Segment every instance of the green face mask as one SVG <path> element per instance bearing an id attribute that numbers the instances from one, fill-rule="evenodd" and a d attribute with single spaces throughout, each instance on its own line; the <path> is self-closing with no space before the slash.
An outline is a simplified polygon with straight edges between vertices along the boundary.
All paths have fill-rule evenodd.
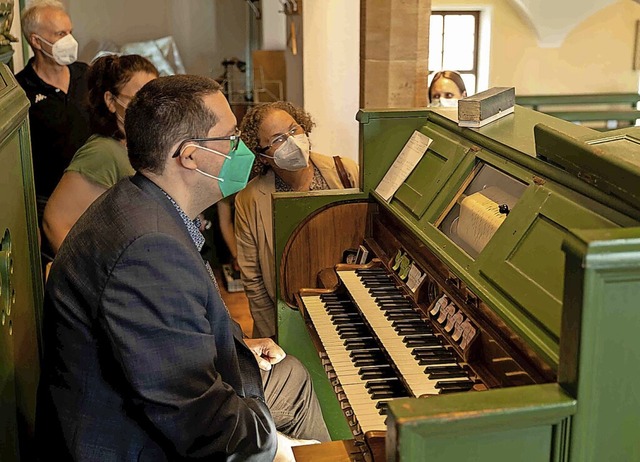
<path id="1" fill-rule="evenodd" d="M 248 149 L 242 140 L 239 140 L 238 147 L 227 155 L 209 148 L 194 144 L 187 145 L 223 156 L 225 159 L 218 177 L 197 169 L 196 171 L 207 177 L 217 180 L 223 197 L 227 197 L 239 191 L 245 187 L 247 183 L 255 158 L 254 154 Z"/>

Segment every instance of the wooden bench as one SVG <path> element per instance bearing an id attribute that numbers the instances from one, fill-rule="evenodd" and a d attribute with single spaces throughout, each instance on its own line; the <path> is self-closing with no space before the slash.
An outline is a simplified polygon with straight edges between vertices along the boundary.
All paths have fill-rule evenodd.
<path id="1" fill-rule="evenodd" d="M 636 125 L 636 119 L 640 119 L 640 112 L 637 108 L 637 104 L 640 100 L 640 93 L 600 93 L 597 94 L 536 95 L 516 96 L 516 104 L 530 107 L 535 110 L 572 122 L 588 125 L 600 130 L 605 130 Z"/>

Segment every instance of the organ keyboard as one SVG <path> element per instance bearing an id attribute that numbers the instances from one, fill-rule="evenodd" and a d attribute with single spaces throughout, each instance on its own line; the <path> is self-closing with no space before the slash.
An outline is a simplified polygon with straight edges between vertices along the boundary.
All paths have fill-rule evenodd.
<path id="1" fill-rule="evenodd" d="M 514 114 L 479 129 L 460 129 L 447 111 L 407 111 L 361 112 L 362 191 L 304 194 L 274 194 L 274 246 L 278 276 L 278 341 L 286 351 L 302 359 L 310 370 L 332 438 L 350 440 L 344 460 L 433 460 L 596 462 L 602 460 L 640 460 L 637 436 L 631 429 L 640 427 L 639 359 L 637 304 L 640 293 L 640 195 L 630 186 L 640 184 L 640 129 L 627 129 L 603 134 L 516 106 Z M 415 129 L 433 140 L 421 160 L 388 202 L 374 191 Z M 363 265 L 341 264 L 346 249 L 365 248 L 373 260 Z M 305 457 L 323 453 L 324 445 L 304 449 Z"/>
<path id="2" fill-rule="evenodd" d="M 472 389 L 474 382 L 455 356 L 412 303 L 393 283 L 391 278 L 382 267 L 338 271 L 347 292 L 341 297 L 335 293 L 303 294 L 301 298 L 303 306 L 318 334 L 325 353 L 325 368 L 332 380 L 336 394 L 345 394 L 342 406 L 352 418 L 351 423 L 355 435 L 374 430 L 383 430 L 388 400 L 402 397 L 434 395 Z"/>

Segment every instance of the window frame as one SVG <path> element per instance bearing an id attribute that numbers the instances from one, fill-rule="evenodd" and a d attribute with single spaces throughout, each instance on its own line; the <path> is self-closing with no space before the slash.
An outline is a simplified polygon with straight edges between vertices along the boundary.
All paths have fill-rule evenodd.
<path id="1" fill-rule="evenodd" d="M 475 94 L 478 90 L 478 84 L 479 76 L 478 70 L 480 39 L 480 23 L 482 11 L 478 9 L 468 10 L 437 9 L 431 11 L 429 21 L 433 15 L 442 16 L 442 34 L 441 38 L 442 46 L 439 61 L 439 69 L 432 72 L 428 62 L 429 76 L 439 70 L 452 70 L 461 74 L 472 74 L 475 78 L 474 89 L 468 89 L 468 94 Z M 446 16 L 460 16 L 463 15 L 473 16 L 475 21 L 474 38 L 473 64 L 471 70 L 466 70 L 443 68 L 444 46 L 445 29 L 444 26 Z M 431 39 L 431 27 L 429 30 L 429 39 Z M 430 62 L 432 58 L 430 55 L 427 60 Z"/>

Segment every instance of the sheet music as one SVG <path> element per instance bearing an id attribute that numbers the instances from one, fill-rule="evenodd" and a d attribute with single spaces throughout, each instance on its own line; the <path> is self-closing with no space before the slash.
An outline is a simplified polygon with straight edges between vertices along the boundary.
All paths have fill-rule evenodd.
<path id="1" fill-rule="evenodd" d="M 384 200 L 389 201 L 391 198 L 413 170 L 426 152 L 433 140 L 418 131 L 414 131 L 412 135 L 403 148 L 396 159 L 375 190 Z"/>

